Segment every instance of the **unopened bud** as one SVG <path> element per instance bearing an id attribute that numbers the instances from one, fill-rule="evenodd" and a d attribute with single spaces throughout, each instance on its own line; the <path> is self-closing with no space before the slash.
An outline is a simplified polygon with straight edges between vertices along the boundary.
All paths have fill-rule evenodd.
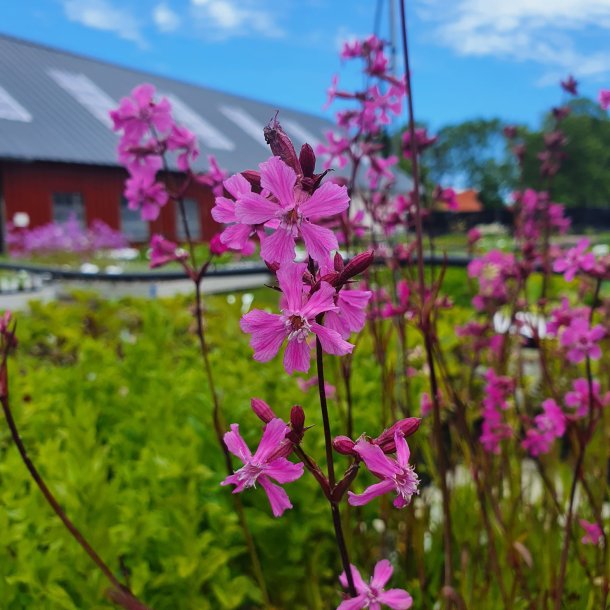
<path id="1" fill-rule="evenodd" d="M 301 406 L 296 405 L 291 408 L 290 418 L 291 430 L 287 436 L 294 444 L 299 444 L 304 436 L 305 428 L 305 413 Z"/>
<path id="2" fill-rule="evenodd" d="M 336 451 L 341 454 L 345 455 L 349 455 L 356 456 L 358 455 L 354 448 L 355 444 L 353 440 L 346 436 L 337 436 L 333 441 L 333 446 Z"/>
<path id="3" fill-rule="evenodd" d="M 266 402 L 261 399 L 255 398 L 251 398 L 251 407 L 256 416 L 260 419 L 265 423 L 269 423 L 269 422 L 277 417 L 270 407 Z"/>
<path id="4" fill-rule="evenodd" d="M 301 166 L 293 145 L 289 137 L 283 130 L 277 118 L 273 118 L 263 131 L 265 140 L 270 147 L 273 155 L 280 157 L 283 162 L 294 170 L 299 176 L 301 173 Z"/>
<path id="5" fill-rule="evenodd" d="M 315 171 L 316 157 L 312 147 L 306 142 L 302 147 L 300 152 L 299 159 L 300 164 L 304 177 L 312 177 Z"/>
<path id="6" fill-rule="evenodd" d="M 334 258 L 334 267 L 335 271 L 339 272 L 343 271 L 345 265 L 343 259 L 339 253 L 340 252 L 336 252 Z"/>
<path id="7" fill-rule="evenodd" d="M 405 438 L 415 433 L 419 428 L 421 420 L 420 418 L 407 418 L 398 421 L 389 428 L 385 430 L 375 439 L 371 442 L 381 448 L 384 453 L 393 453 L 396 451 L 395 436 L 396 432 L 400 432 Z"/>
<path id="8" fill-rule="evenodd" d="M 261 178 L 260 173 L 254 170 L 246 170 L 240 173 L 250 184 L 255 192 L 259 193 L 262 189 L 261 184 Z"/>
<path id="9" fill-rule="evenodd" d="M 341 273 L 340 282 L 344 284 L 353 277 L 362 273 L 367 270 L 374 260 L 374 251 L 368 251 L 359 254 L 349 261 Z"/>

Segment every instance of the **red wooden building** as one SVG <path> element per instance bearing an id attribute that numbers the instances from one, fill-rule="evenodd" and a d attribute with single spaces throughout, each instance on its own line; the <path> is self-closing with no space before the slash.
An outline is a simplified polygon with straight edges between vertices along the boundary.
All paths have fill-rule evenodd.
<path id="1" fill-rule="evenodd" d="M 128 209 L 122 194 L 127 173 L 118 165 L 116 154 L 118 137 L 112 130 L 108 112 L 138 84 L 149 82 L 172 103 L 175 118 L 197 135 L 201 151 L 200 170 L 204 170 L 208 154 L 213 154 L 223 168 L 230 172 L 256 167 L 270 155 L 261 129 L 278 111 L 274 106 L 178 81 L 137 71 L 0 35 L 0 239 L 16 214 L 27 213 L 31 227 L 67 219 L 72 213 L 86 226 L 96 219 L 124 232 L 132 242 L 146 242 L 153 231 L 178 241 L 183 238 L 175 204 L 171 203 L 164 207 L 158 220 L 152 223 L 143 222 L 138 213 Z M 214 195 L 205 186 L 192 185 L 185 202 L 194 238 L 207 241 L 218 229 L 210 215 Z M 306 141 L 315 146 L 330 125 L 322 118 L 281 108 L 278 117 L 298 147 Z"/>

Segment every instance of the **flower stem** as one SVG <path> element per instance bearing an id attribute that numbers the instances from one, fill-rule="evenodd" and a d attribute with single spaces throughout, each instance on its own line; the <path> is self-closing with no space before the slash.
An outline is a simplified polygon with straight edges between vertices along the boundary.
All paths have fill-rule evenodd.
<path id="1" fill-rule="evenodd" d="M 0 367 L 0 374 L 3 378 L 3 383 L 5 390 L 0 397 L 0 402 L 13 440 L 17 448 L 21 458 L 30 475 L 42 493 L 46 501 L 61 521 L 71 535 L 96 565 L 113 587 L 108 596 L 112 601 L 128 610 L 149 610 L 146 606 L 134 596 L 128 588 L 119 581 L 108 566 L 98 554 L 80 531 L 69 518 L 52 493 L 29 456 L 21 437 L 10 407 L 8 392 L 6 354 Z"/>
<path id="2" fill-rule="evenodd" d="M 316 356 L 318 379 L 318 385 L 325 440 L 328 475 L 329 484 L 332 492 L 336 482 L 335 476 L 332 440 L 325 389 L 322 345 L 317 337 L 316 339 Z M 349 557 L 342 526 L 339 507 L 337 502 L 331 499 L 330 504 L 336 540 L 344 570 L 347 578 L 349 592 L 352 597 L 356 597 L 357 593 L 354 583 Z"/>

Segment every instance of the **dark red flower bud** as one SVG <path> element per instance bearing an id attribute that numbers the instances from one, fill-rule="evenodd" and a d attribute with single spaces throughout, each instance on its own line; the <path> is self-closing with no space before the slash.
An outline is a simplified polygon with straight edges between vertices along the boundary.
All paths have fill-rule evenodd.
<path id="1" fill-rule="evenodd" d="M 246 170 L 240 173 L 250 184 L 255 192 L 260 193 L 262 189 L 261 184 L 261 180 L 260 173 L 254 170 Z"/>
<path id="2" fill-rule="evenodd" d="M 395 438 L 395 433 L 400 432 L 405 438 L 415 433 L 419 428 L 421 420 L 420 418 L 407 418 L 398 421 L 389 428 L 383 431 L 372 443 L 379 446 L 384 453 L 393 453 L 396 451 Z"/>
<path id="3" fill-rule="evenodd" d="M 566 118 L 571 112 L 571 108 L 567 106 L 563 106 L 559 107 L 554 107 L 552 110 L 553 115 L 556 120 L 560 121 Z"/>
<path id="4" fill-rule="evenodd" d="M 346 436 L 337 436 L 333 441 L 333 446 L 336 451 L 341 454 L 346 455 L 359 456 L 354 450 L 355 442 Z"/>
<path id="5" fill-rule="evenodd" d="M 578 82 L 574 78 L 572 75 L 569 75 L 566 80 L 559 81 L 563 90 L 568 93 L 575 96 L 577 93 Z"/>
<path id="6" fill-rule="evenodd" d="M 374 251 L 366 251 L 368 252 L 361 253 L 357 255 L 348 262 L 341 273 L 338 281 L 338 285 L 344 284 L 355 276 L 360 274 L 367 270 L 369 266 L 374 262 Z"/>
<path id="7" fill-rule="evenodd" d="M 316 157 L 312 147 L 306 142 L 302 147 L 300 152 L 299 159 L 300 167 L 301 165 L 302 172 L 305 177 L 313 177 L 315 169 Z"/>
<path id="8" fill-rule="evenodd" d="M 292 142 L 288 136 L 281 127 L 276 115 L 264 129 L 264 134 L 265 140 L 270 147 L 273 155 L 281 158 L 283 162 L 293 169 L 297 175 L 302 175 L 301 166 Z"/>
<path id="9" fill-rule="evenodd" d="M 266 402 L 261 399 L 255 398 L 251 398 L 251 407 L 256 416 L 260 419 L 265 423 L 269 423 L 273 419 L 277 417 L 270 407 Z"/>
<path id="10" fill-rule="evenodd" d="M 295 405 L 290 411 L 290 425 L 292 429 L 288 436 L 294 443 L 300 443 L 305 433 L 305 411 L 299 405 Z"/>
<path id="11" fill-rule="evenodd" d="M 334 258 L 334 267 L 335 271 L 340 272 L 344 269 L 344 262 L 339 252 L 336 252 Z"/>

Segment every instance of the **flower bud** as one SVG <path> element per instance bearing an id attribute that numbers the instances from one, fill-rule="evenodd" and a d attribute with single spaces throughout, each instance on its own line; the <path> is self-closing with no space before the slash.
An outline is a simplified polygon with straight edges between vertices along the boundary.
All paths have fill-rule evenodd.
<path id="1" fill-rule="evenodd" d="M 340 285 L 344 284 L 353 277 L 362 273 L 367 270 L 374 260 L 374 251 L 368 251 L 359 254 L 349 261 L 341 273 L 339 280 Z"/>
<path id="2" fill-rule="evenodd" d="M 291 408 L 290 418 L 291 430 L 286 437 L 295 444 L 299 444 L 304 436 L 305 428 L 304 426 L 305 422 L 305 413 L 301 406 L 296 405 Z"/>
<path id="3" fill-rule="evenodd" d="M 314 173 L 316 161 L 316 157 L 312 147 L 307 142 L 302 146 L 299 157 L 299 161 L 304 177 L 312 177 Z"/>
<path id="4" fill-rule="evenodd" d="M 267 403 L 261 399 L 255 398 L 251 398 L 251 407 L 256 416 L 260 419 L 265 423 L 269 423 L 269 422 L 277 417 Z"/>
<path id="5" fill-rule="evenodd" d="M 334 262 L 334 267 L 335 271 L 339 272 L 343 271 L 344 267 L 344 263 L 343 259 L 339 253 L 340 252 L 336 252 L 335 254 L 333 264 Z"/>
<path id="6" fill-rule="evenodd" d="M 336 451 L 341 454 L 345 455 L 349 455 L 356 456 L 358 455 L 354 448 L 355 444 L 353 440 L 346 436 L 337 436 L 333 441 L 333 446 Z"/>
<path id="7" fill-rule="evenodd" d="M 293 145 L 289 137 L 283 130 L 277 118 L 273 118 L 263 131 L 265 140 L 270 147 L 274 156 L 280 157 L 283 162 L 294 170 L 297 175 L 302 175 L 300 163 Z"/>
<path id="8" fill-rule="evenodd" d="M 420 418 L 407 418 L 398 421 L 389 428 L 385 430 L 375 439 L 372 442 L 380 447 L 384 453 L 393 453 L 396 451 L 395 438 L 395 433 L 400 431 L 405 438 L 415 433 L 419 428 L 421 420 Z"/>

